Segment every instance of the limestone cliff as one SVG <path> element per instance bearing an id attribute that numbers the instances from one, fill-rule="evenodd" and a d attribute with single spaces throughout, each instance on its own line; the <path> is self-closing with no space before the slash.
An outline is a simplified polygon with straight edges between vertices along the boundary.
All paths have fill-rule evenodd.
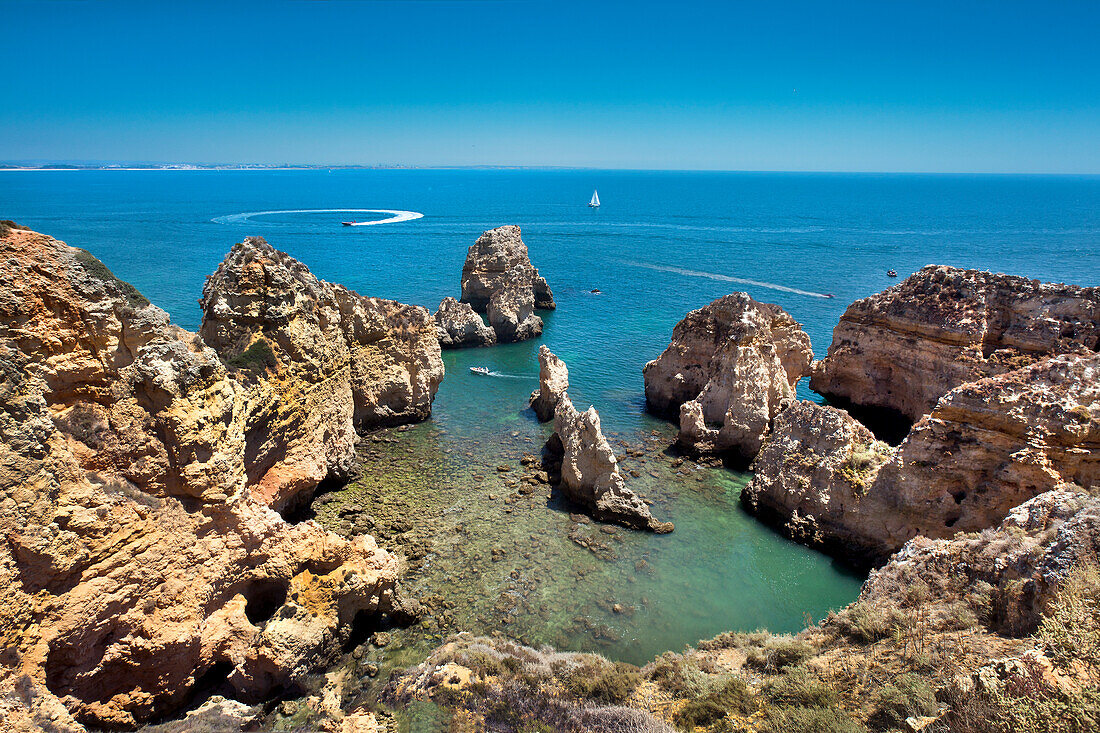
<path id="1" fill-rule="evenodd" d="M 776 416 L 794 401 L 794 386 L 800 378 L 808 374 L 813 357 L 810 342 L 800 325 L 778 306 L 757 302 L 744 293 L 733 293 L 692 312 L 676 325 L 669 348 L 643 368 L 647 406 L 658 414 L 679 415 L 681 445 L 698 452 L 735 452 L 748 460 L 756 455 Z"/>
<path id="2" fill-rule="evenodd" d="M 935 539 L 996 526 L 1012 509 L 1039 494 L 1067 483 L 1094 489 L 1100 485 L 1100 354 L 1055 356 L 1022 369 L 962 385 L 944 396 L 931 413 L 918 422 L 896 451 L 874 441 L 868 431 L 841 410 L 802 403 L 781 415 L 753 466 L 755 476 L 743 495 L 748 506 L 777 516 L 799 538 L 840 546 L 850 553 L 883 559 L 917 534 Z"/>
<path id="3" fill-rule="evenodd" d="M 433 317 L 441 348 L 456 348 L 470 346 L 488 346 L 496 343 L 496 335 L 492 328 L 486 325 L 469 304 L 461 303 L 451 297 L 445 297 Z"/>
<path id="4" fill-rule="evenodd" d="M 500 288 L 494 291 L 489 299 L 486 312 L 490 324 L 501 344 L 526 340 L 540 336 L 543 330 L 543 320 L 534 313 L 535 307 L 534 293 L 527 285 L 521 270 L 514 269 L 505 273 L 498 281 Z"/>
<path id="5" fill-rule="evenodd" d="M 397 592 L 398 562 L 367 536 L 345 541 L 309 521 L 292 527 L 250 491 L 262 433 L 288 429 L 255 424 L 265 393 L 244 375 L 236 380 L 203 340 L 170 324 L 166 315 L 86 252 L 30 231 L 6 228 L 0 235 L 0 508 L 0 633 L 5 651 L 0 671 L 4 719 L 13 727 L 77 730 L 81 723 L 120 728 L 175 711 L 197 688 L 226 686 L 246 700 L 289 685 L 337 653 L 356 616 L 405 613 Z M 268 332 L 280 361 L 311 356 L 286 331 L 290 318 Z M 277 415 L 288 424 L 306 423 L 308 403 L 282 404 Z M 322 452 L 339 449 L 339 441 L 315 445 L 320 463 L 331 465 L 342 460 Z M 233 338 L 237 348 L 249 337 L 227 326 L 213 334 Z"/>
<path id="6" fill-rule="evenodd" d="M 931 410 L 940 397 L 961 384 L 1016 369 L 1053 354 L 1085 350 L 1100 350 L 1100 288 L 1084 288 L 986 272 L 930 265 L 888 290 L 849 305 L 835 329 L 827 357 L 815 367 L 810 387 L 834 400 L 862 406 L 892 409 L 915 421 Z"/>
<path id="7" fill-rule="evenodd" d="M 802 542 L 837 549 L 843 554 L 853 554 L 865 544 L 864 526 L 895 521 L 888 515 L 871 511 L 871 502 L 866 501 L 868 489 L 883 464 L 892 457 L 893 449 L 875 439 L 869 430 L 842 410 L 800 400 L 776 418 L 774 427 L 752 465 L 753 477 L 742 493 L 742 501 L 750 510 L 779 525 L 786 533 Z"/>
<path id="8" fill-rule="evenodd" d="M 238 365 L 250 387 L 247 441 L 250 458 L 249 479 L 260 499 L 278 508 L 291 504 L 326 477 L 346 478 L 353 464 L 357 429 L 426 419 L 444 371 L 434 324 L 425 308 L 361 296 L 343 287 L 319 280 L 301 263 L 255 236 L 235 246 L 203 287 L 201 339 L 229 363 Z"/>

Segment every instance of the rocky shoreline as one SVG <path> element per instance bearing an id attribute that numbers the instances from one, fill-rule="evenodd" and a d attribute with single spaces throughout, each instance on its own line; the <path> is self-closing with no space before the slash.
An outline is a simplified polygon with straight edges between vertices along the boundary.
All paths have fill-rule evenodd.
<path id="1" fill-rule="evenodd" d="M 460 301 L 445 299 L 437 312 L 361 295 L 314 277 L 304 265 L 255 237 L 234 246 L 203 289 L 200 332 L 186 332 L 88 253 L 18 226 L 0 228 L 0 448 L 3 456 L 0 630 L 4 640 L 0 711 L 16 730 L 132 729 L 148 722 L 229 729 L 302 726 L 345 732 L 394 727 L 370 708 L 376 695 L 399 707 L 426 700 L 471 729 L 519 730 L 538 721 L 559 730 L 688 729 L 952 730 L 979 705 L 989 715 L 1042 716 L 1019 699 L 1022 681 L 1094 723 L 1100 672 L 1072 639 L 1100 632 L 1086 612 L 1097 603 L 1100 519 L 1100 290 L 941 267 L 927 267 L 896 286 L 848 307 L 824 359 L 814 363 L 809 337 L 786 311 L 736 292 L 687 315 L 643 374 L 648 407 L 677 421 L 676 447 L 657 434 L 633 444 L 603 433 L 597 412 L 573 407 L 566 365 L 543 346 L 532 410 L 554 430 L 542 456 L 531 434 L 500 450 L 498 466 L 465 466 L 467 485 L 440 487 L 439 464 L 464 465 L 467 458 L 440 452 L 427 419 L 444 373 L 441 348 L 530 339 L 543 330 L 535 310 L 556 307 L 548 285 L 531 263 L 517 226 L 489 230 L 468 250 Z M 648 471 L 657 483 L 687 477 L 681 452 L 700 461 L 750 464 L 754 476 L 740 493 L 744 506 L 798 541 L 874 568 L 855 604 L 794 636 L 730 633 L 638 668 L 586 655 L 461 634 L 477 613 L 479 627 L 506 629 L 519 610 L 551 620 L 551 602 L 592 571 L 581 568 L 560 588 L 539 576 L 537 525 L 559 528 L 597 564 L 615 557 L 622 530 L 555 509 L 555 488 L 598 520 L 661 533 L 672 531 L 630 487 Z M 474 582 L 499 560 L 504 592 L 461 608 L 437 588 L 405 589 L 451 555 L 456 582 Z M 482 548 L 475 527 L 483 519 L 523 522 L 509 543 Z M 595 638 L 616 632 L 580 612 L 563 629 Z M 795 398 L 796 384 L 808 376 L 812 387 L 849 410 Z M 608 598 L 604 614 L 634 614 L 636 608 Z M 905 439 L 883 441 L 882 419 Z"/>

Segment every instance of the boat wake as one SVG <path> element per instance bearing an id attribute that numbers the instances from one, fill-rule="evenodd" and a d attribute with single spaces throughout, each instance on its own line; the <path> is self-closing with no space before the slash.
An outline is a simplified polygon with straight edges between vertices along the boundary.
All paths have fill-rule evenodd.
<path id="1" fill-rule="evenodd" d="M 491 376 L 501 378 L 518 379 L 525 380 L 534 379 L 538 379 L 535 377 L 520 375 L 508 374 L 495 371 L 491 371 L 485 376 Z"/>
<path id="2" fill-rule="evenodd" d="M 216 223 L 233 225 L 249 222 L 253 217 L 270 215 L 285 214 L 340 213 L 355 213 L 388 214 L 388 218 L 377 220 L 351 223 L 350 226 L 367 226 L 402 222 L 423 218 L 423 213 L 405 210 L 364 209 L 302 209 L 298 210 L 279 210 L 247 212 L 217 217 L 211 220 Z"/>
<path id="3" fill-rule="evenodd" d="M 773 283 L 748 279 L 713 273 L 690 270 L 677 267 L 623 260 L 621 263 L 631 266 L 694 277 L 698 277 L 721 281 L 761 287 L 789 293 L 818 298 L 827 299 L 832 298 L 832 295 L 799 289 Z"/>

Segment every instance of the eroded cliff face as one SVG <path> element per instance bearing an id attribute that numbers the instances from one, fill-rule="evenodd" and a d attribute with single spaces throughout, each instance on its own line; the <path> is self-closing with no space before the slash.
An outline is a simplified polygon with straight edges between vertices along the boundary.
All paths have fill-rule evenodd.
<path id="1" fill-rule="evenodd" d="M 250 386 L 247 441 L 249 456 L 249 482 L 261 500 L 279 509 L 293 504 L 325 478 L 346 479 L 353 466 L 357 429 L 421 420 L 430 415 L 431 405 L 444 372 L 435 326 L 426 308 L 361 296 L 343 287 L 319 280 L 301 263 L 256 237 L 237 243 L 205 285 L 201 302 L 203 310 L 202 339 L 243 376 Z"/>
<path id="2" fill-rule="evenodd" d="M 1100 289 L 1046 283 L 1015 276 L 929 265 L 887 291 L 857 301 L 848 307 L 834 331 L 827 357 L 815 366 L 810 387 L 836 401 L 897 411 L 914 422 L 932 410 L 939 398 L 961 384 L 1018 369 L 1052 354 L 1100 350 Z"/>
<path id="3" fill-rule="evenodd" d="M 441 348 L 456 348 L 472 346 L 488 346 L 496 343 L 496 335 L 492 328 L 486 325 L 469 304 L 461 303 L 450 296 L 442 300 L 433 318 Z"/>
<path id="4" fill-rule="evenodd" d="M 349 541 L 327 533 L 312 521 L 290 526 L 250 489 L 257 459 L 257 407 L 269 389 L 233 378 L 215 352 L 196 336 L 169 324 L 167 316 L 87 253 L 34 232 L 10 229 L 0 233 L 0 479 L 0 636 L 5 650 L 0 670 L 4 717 L 12 727 L 78 729 L 81 723 L 120 728 L 175 711 L 196 688 L 224 686 L 244 700 L 255 700 L 294 681 L 337 654 L 357 615 L 403 614 L 396 559 L 365 536 Z M 284 323 L 270 335 L 280 359 L 311 357 L 296 351 Z M 290 424 L 307 422 L 306 404 L 282 403 L 278 418 Z M 313 445 L 321 464 L 338 463 L 339 441 Z M 222 334 L 244 334 L 227 326 Z"/>
<path id="5" fill-rule="evenodd" d="M 778 306 L 757 302 L 744 293 L 733 293 L 690 313 L 675 326 L 669 348 L 643 368 L 647 406 L 657 414 L 679 415 L 681 445 L 701 453 L 732 451 L 749 460 L 756 455 L 776 416 L 794 402 L 794 385 L 809 372 L 813 357 L 808 337 L 795 320 Z"/>
<path id="6" fill-rule="evenodd" d="M 1072 484 L 1089 489 L 1100 487 L 1100 354 L 1055 356 L 1019 370 L 962 385 L 945 395 L 930 414 L 920 420 L 897 450 L 876 442 L 865 428 L 841 410 L 802 403 L 782 415 L 753 466 L 755 474 L 743 496 L 748 506 L 772 513 L 800 539 L 838 546 L 847 554 L 883 559 L 917 534 L 934 539 L 997 526 L 1013 508 L 1057 486 Z"/>
<path id="7" fill-rule="evenodd" d="M 883 464 L 893 456 L 893 448 L 876 440 L 869 430 L 843 410 L 801 400 L 777 417 L 774 427 L 752 465 L 753 477 L 742 493 L 742 501 L 750 510 L 779 525 L 787 534 L 804 543 L 836 548 L 843 554 L 854 554 L 852 550 L 867 544 L 861 528 L 896 521 L 866 499 L 869 488 Z"/>

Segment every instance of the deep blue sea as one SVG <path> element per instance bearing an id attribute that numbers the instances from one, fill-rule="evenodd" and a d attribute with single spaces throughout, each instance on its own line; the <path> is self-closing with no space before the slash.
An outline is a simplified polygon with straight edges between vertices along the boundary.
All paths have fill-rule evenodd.
<path id="1" fill-rule="evenodd" d="M 442 575 L 466 578 L 466 591 L 450 587 L 465 627 L 482 634 L 499 627 L 526 640 L 601 651 L 635 662 L 728 629 L 794 630 L 855 598 L 861 579 L 822 555 L 784 540 L 742 512 L 736 496 L 747 477 L 722 469 L 699 469 L 687 478 L 650 463 L 637 481 L 641 492 L 659 501 L 654 512 L 677 523 L 677 531 L 665 538 L 622 531 L 614 538 L 618 561 L 593 561 L 588 551 L 567 541 L 569 515 L 541 506 L 499 515 L 484 495 L 510 440 L 539 439 L 545 432 L 522 410 L 537 376 L 536 347 L 544 342 L 568 363 L 573 401 L 597 406 L 606 432 L 632 439 L 654 431 L 671 440 L 671 427 L 644 414 L 642 366 L 666 347 L 672 328 L 684 314 L 736 289 L 781 305 L 803 323 L 820 358 L 828 347 L 832 329 L 848 303 L 889 286 L 888 268 L 904 276 L 929 263 L 986 269 L 1082 285 L 1100 285 L 1100 177 L 883 175 L 499 170 L 314 170 L 306 171 L 98 171 L 0 172 L 0 215 L 89 250 L 188 329 L 198 328 L 200 288 L 234 242 L 257 234 L 306 263 L 316 275 L 364 293 L 435 308 L 444 296 L 457 296 L 465 251 L 485 228 L 518 223 L 534 263 L 548 280 L 558 303 L 541 340 L 525 344 L 445 353 L 447 375 L 422 438 L 443 456 L 464 456 L 465 466 L 442 460 L 438 481 L 448 516 L 477 511 L 482 542 L 438 552 L 420 583 L 437 590 Z M 243 217 L 250 212 L 360 208 L 422 212 L 416 221 L 342 228 L 342 219 L 372 219 L 370 214 L 285 213 Z M 490 565 L 488 545 L 518 547 L 522 539 L 535 548 Z M 467 371 L 474 363 L 488 366 L 507 377 L 478 379 Z M 616 615 L 609 610 L 612 598 L 637 612 Z M 603 204 L 597 211 L 585 206 L 596 187 Z M 503 612 L 497 600 L 511 593 L 518 599 Z M 531 582 L 514 593 L 517 575 Z"/>

